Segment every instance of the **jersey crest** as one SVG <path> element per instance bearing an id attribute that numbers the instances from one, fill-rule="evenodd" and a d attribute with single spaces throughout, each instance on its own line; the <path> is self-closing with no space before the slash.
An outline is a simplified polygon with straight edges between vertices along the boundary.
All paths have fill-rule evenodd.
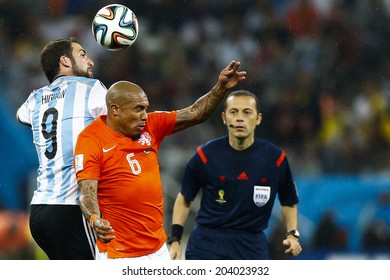
<path id="1" fill-rule="evenodd" d="M 143 132 L 138 140 L 138 143 L 142 144 L 140 145 L 145 145 L 150 146 L 151 144 L 151 138 L 148 132 L 145 132 L 144 134 Z"/>
<path id="2" fill-rule="evenodd" d="M 270 195 L 271 191 L 269 190 L 272 189 L 268 186 L 254 186 L 253 199 L 256 206 L 261 207 L 265 205 L 268 201 L 270 199 Z"/>

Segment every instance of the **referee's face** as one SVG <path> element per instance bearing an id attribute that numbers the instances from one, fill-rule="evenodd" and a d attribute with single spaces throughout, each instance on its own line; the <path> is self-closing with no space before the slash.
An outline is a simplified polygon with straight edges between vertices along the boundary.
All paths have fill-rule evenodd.
<path id="1" fill-rule="evenodd" d="M 258 113 L 256 107 L 256 102 L 253 97 L 249 96 L 230 96 L 226 101 L 226 110 L 222 113 L 222 117 L 224 122 L 227 126 L 230 138 L 247 139 L 247 138 L 251 140 L 254 139 L 254 133 L 257 125 L 259 125 L 261 121 L 261 113 Z"/>

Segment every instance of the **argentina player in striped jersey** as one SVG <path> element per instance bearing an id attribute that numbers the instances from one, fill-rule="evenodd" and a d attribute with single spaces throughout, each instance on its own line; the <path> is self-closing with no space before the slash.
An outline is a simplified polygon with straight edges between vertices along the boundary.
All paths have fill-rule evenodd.
<path id="1" fill-rule="evenodd" d="M 74 169 L 73 155 L 78 134 L 90 123 L 99 116 L 107 113 L 105 99 L 107 88 L 98 80 L 93 78 L 93 68 L 94 64 L 75 37 L 55 40 L 46 45 L 41 53 L 41 66 L 50 84 L 33 91 L 17 111 L 17 120 L 26 125 L 31 126 L 33 140 L 39 161 L 37 185 L 33 195 L 30 207 L 30 228 L 32 236 L 36 242 L 47 255 L 49 259 L 94 259 L 95 253 L 95 236 L 93 231 L 82 215 L 79 205 L 79 192 Z"/>

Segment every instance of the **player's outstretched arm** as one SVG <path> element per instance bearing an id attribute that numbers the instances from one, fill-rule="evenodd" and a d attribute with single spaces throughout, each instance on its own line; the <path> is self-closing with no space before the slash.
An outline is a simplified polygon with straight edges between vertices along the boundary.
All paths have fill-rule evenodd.
<path id="1" fill-rule="evenodd" d="M 225 96 L 228 91 L 238 85 L 241 81 L 245 80 L 247 72 L 243 71 L 238 71 L 240 66 L 240 62 L 232 60 L 226 68 L 222 70 L 219 76 L 218 80 L 216 84 L 211 90 L 211 91 L 199 98 L 195 103 L 188 107 L 183 109 L 177 110 L 176 124 L 175 127 L 174 132 L 177 132 L 205 121 L 216 109 Z"/>

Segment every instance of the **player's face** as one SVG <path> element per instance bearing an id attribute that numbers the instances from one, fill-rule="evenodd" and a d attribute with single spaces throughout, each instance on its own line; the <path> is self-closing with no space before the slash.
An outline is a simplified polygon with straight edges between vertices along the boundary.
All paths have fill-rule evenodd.
<path id="1" fill-rule="evenodd" d="M 131 99 L 132 100 L 128 102 L 119 106 L 118 124 L 118 128 L 121 134 L 128 137 L 132 138 L 134 140 L 139 138 L 146 124 L 147 117 L 147 110 L 149 106 L 148 98 L 144 92 L 139 94 L 133 94 Z"/>
<path id="2" fill-rule="evenodd" d="M 256 106 L 256 102 L 253 97 L 247 96 L 230 96 L 227 100 L 227 104 L 226 111 L 222 113 L 222 117 L 224 122 L 227 126 L 230 137 L 245 139 L 251 137 L 253 139 L 256 126 L 260 124 L 261 120 L 261 114 L 257 113 Z"/>
<path id="3" fill-rule="evenodd" d="M 77 43 L 72 43 L 73 50 L 72 51 L 73 58 L 72 61 L 72 70 L 74 75 L 77 76 L 85 77 L 89 78 L 93 78 L 93 68 L 94 64 L 92 60 L 88 57 L 84 49 Z"/>

